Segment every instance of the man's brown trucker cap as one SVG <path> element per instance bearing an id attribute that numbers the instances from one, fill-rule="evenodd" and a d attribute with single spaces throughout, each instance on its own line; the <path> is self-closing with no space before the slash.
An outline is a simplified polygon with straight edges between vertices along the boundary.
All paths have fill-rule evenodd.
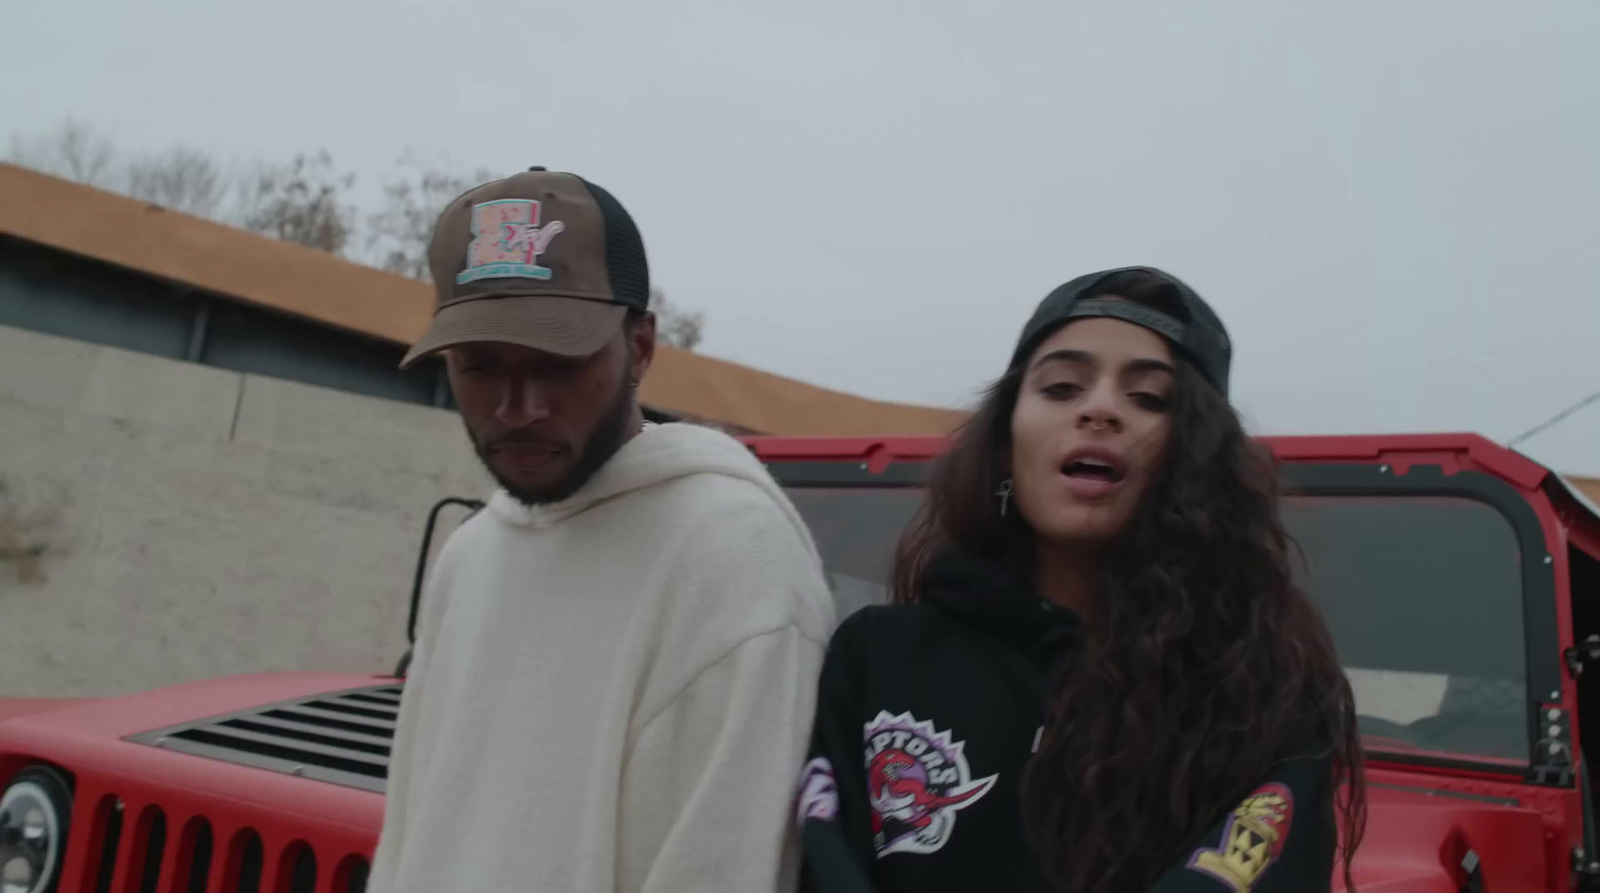
<path id="1" fill-rule="evenodd" d="M 640 234 L 628 213 L 608 191 L 573 174 L 537 168 L 479 186 L 456 198 L 440 215 L 429 249 L 429 264 L 436 290 L 436 309 L 431 325 L 405 356 L 402 369 L 437 351 L 467 342 L 506 342 L 571 357 L 587 356 L 601 349 L 618 330 L 628 308 L 647 309 L 649 296 L 648 268 Z"/>

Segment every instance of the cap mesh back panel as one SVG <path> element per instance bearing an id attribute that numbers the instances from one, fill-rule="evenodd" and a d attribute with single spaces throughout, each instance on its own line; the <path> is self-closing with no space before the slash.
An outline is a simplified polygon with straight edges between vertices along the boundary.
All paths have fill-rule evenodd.
<path id="1" fill-rule="evenodd" d="M 583 181 L 600 208 L 604 219 L 606 252 L 608 272 L 615 300 L 644 310 L 649 306 L 649 280 L 647 263 L 641 237 L 630 215 L 611 194 L 596 184 Z"/>

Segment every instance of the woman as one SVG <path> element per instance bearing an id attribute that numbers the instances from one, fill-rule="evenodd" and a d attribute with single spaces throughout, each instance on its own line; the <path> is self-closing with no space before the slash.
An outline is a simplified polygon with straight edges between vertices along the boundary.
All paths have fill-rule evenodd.
<path id="1" fill-rule="evenodd" d="M 1269 455 L 1245 435 L 1225 395 L 1231 347 L 1221 323 L 1194 291 L 1160 270 L 1129 267 L 1080 277 L 1050 293 L 1025 328 L 1009 367 L 933 473 L 924 510 L 900 542 L 894 574 L 894 605 L 866 608 L 843 622 L 829 648 L 819 692 L 817 725 L 801 791 L 806 889 L 902 891 L 1047 890 L 1069 893 L 1327 890 L 1338 850 L 1353 851 L 1365 818 L 1353 698 L 1324 623 L 1291 576 L 1291 546 L 1278 517 L 1276 474 Z"/>

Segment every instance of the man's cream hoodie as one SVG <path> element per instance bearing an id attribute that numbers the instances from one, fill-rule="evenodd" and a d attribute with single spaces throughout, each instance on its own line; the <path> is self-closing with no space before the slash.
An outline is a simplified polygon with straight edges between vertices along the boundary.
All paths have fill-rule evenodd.
<path id="1" fill-rule="evenodd" d="M 372 893 L 423 893 L 768 891 L 793 888 L 797 863 L 790 808 L 813 717 L 815 681 L 834 611 L 814 545 L 795 509 L 757 460 L 736 440 L 708 429 L 675 424 L 651 426 L 626 444 L 579 493 L 561 503 L 529 509 L 501 491 L 445 545 L 431 575 L 395 738 L 384 825 L 369 884 Z"/>

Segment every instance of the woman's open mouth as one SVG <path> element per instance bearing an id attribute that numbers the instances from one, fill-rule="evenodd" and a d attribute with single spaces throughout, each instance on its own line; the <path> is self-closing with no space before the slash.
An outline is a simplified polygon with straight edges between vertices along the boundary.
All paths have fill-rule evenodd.
<path id="1" fill-rule="evenodd" d="M 1080 456 L 1067 460 L 1061 470 L 1066 479 L 1068 491 L 1078 498 L 1091 500 L 1106 498 L 1119 489 L 1125 478 L 1125 473 L 1119 464 L 1108 458 Z"/>

